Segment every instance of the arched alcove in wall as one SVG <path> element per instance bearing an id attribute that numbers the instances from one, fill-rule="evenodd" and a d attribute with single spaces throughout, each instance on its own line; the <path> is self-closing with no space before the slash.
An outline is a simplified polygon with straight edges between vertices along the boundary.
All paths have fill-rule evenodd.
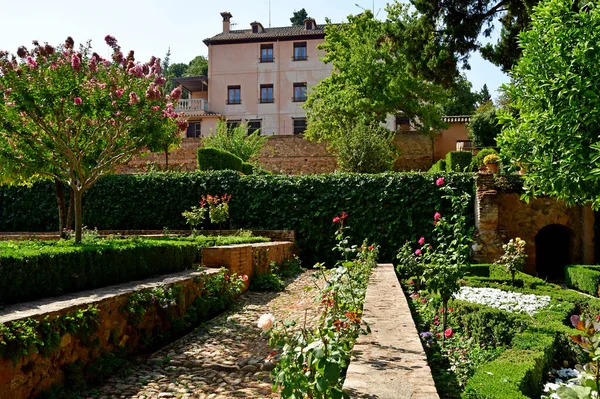
<path id="1" fill-rule="evenodd" d="M 564 267 L 572 262 L 572 239 L 573 235 L 571 230 L 566 226 L 558 224 L 552 224 L 541 228 L 535 237 L 536 263 L 536 273 L 542 278 L 546 278 L 549 280 L 564 280 Z"/>

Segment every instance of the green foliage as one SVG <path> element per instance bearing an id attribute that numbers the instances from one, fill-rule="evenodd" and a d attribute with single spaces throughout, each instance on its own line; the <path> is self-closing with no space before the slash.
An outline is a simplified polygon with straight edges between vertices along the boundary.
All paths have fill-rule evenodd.
<path id="1" fill-rule="evenodd" d="M 449 116 L 456 115 L 471 115 L 475 112 L 477 105 L 481 100 L 481 94 L 472 91 L 472 85 L 464 73 L 462 73 L 454 80 L 448 100 L 448 102 L 443 109 L 444 115 Z"/>
<path id="2" fill-rule="evenodd" d="M 483 149 L 479 151 L 475 157 L 475 161 L 477 165 L 478 168 L 485 166 L 484 160 L 486 156 L 493 154 L 497 154 L 496 150 L 492 148 L 483 148 Z"/>
<path id="3" fill-rule="evenodd" d="M 471 264 L 469 268 L 467 270 L 465 275 L 472 276 L 485 277 L 489 277 L 490 275 L 490 269 L 489 265 L 481 264 Z"/>
<path id="4" fill-rule="evenodd" d="M 421 235 L 423 226 L 432 223 L 432 216 L 437 210 L 443 214 L 450 212 L 448 203 L 441 201 L 442 194 L 435 184 L 437 176 L 421 173 L 390 173 L 378 175 L 341 174 L 292 176 L 278 175 L 262 175 L 242 176 L 232 171 L 199 173 L 159 173 L 148 175 L 112 175 L 101 179 L 85 198 L 84 214 L 89 224 L 102 230 L 111 229 L 127 230 L 148 229 L 186 229 L 185 219 L 180 215 L 185 210 L 198 205 L 198 198 L 208 193 L 231 193 L 230 211 L 232 228 L 295 230 L 302 259 L 309 264 L 332 259 L 331 247 L 336 243 L 330 235 L 334 228 L 330 220 L 322 215 L 333 215 L 344 209 L 352 216 L 347 222 L 357 236 L 363 236 L 382 245 L 381 257 L 385 261 L 392 261 L 399 244 Z M 26 188 L 0 187 L 0 231 L 24 231 L 18 221 L 26 224 L 47 225 L 51 230 L 56 223 L 54 212 L 49 214 L 45 211 L 54 207 L 53 185 L 44 183 L 47 193 L 36 184 L 29 193 Z M 441 174 L 459 190 L 473 195 L 473 176 L 469 174 Z"/>
<path id="5" fill-rule="evenodd" d="M 472 153 L 469 151 L 453 151 L 446 154 L 446 170 L 449 172 L 468 172 L 471 165 L 472 157 Z"/>
<path id="6" fill-rule="evenodd" d="M 125 309 L 134 321 L 134 323 L 139 323 L 144 315 L 147 311 L 150 305 L 155 305 L 162 309 L 168 309 L 177 306 L 182 294 L 182 285 L 174 285 L 172 286 L 160 286 L 135 292 L 128 297 Z"/>
<path id="7" fill-rule="evenodd" d="M 304 7 L 302 9 L 293 12 L 293 16 L 290 20 L 293 26 L 302 26 L 304 25 L 304 21 L 307 17 L 308 19 L 308 14 Z"/>
<path id="8" fill-rule="evenodd" d="M 502 128 L 497 117 L 497 109 L 492 102 L 487 102 L 480 106 L 473 115 L 467 126 L 470 138 L 476 147 L 496 147 L 496 138 L 500 133 Z"/>
<path id="9" fill-rule="evenodd" d="M 254 172 L 254 165 L 251 165 L 253 164 L 247 162 L 243 162 L 241 171 L 246 175 L 252 175 Z"/>
<path id="10" fill-rule="evenodd" d="M 100 177 L 112 173 L 116 166 L 127 163 L 135 154 L 178 141 L 180 131 L 188 124 L 173 111 L 172 102 L 180 97 L 181 89 L 174 90 L 168 98 L 161 88 L 164 79 L 160 73 L 160 61 L 153 59 L 145 64 L 136 63 L 132 51 L 125 58 L 115 39 L 107 35 L 106 40 L 113 50 L 113 61 L 105 60 L 92 50 L 89 42 L 75 51 L 73 39 L 69 37 L 64 45 L 57 48 L 35 42 L 32 50 L 20 47 L 14 60 L 5 52 L 0 52 L 0 91 L 4 93 L 0 100 L 0 165 L 5 163 L 16 170 L 23 169 L 27 178 L 33 173 L 57 179 L 71 187 L 74 197 L 75 230 L 77 243 L 81 240 L 82 219 L 81 208 L 82 194 L 96 183 Z"/>
<path id="11" fill-rule="evenodd" d="M 253 291 L 281 291 L 284 289 L 285 285 L 281 277 L 276 274 L 272 273 L 265 273 L 267 274 L 258 275 L 252 278 L 249 289 Z"/>
<path id="12" fill-rule="evenodd" d="M 198 169 L 202 171 L 217 170 L 227 170 L 242 171 L 242 167 L 243 161 L 235 155 L 227 151 L 215 148 L 198 148 L 197 153 Z"/>
<path id="13" fill-rule="evenodd" d="M 203 147 L 219 149 L 230 153 L 240 158 L 244 162 L 255 160 L 258 156 L 264 144 L 268 140 L 268 136 L 261 136 L 259 130 L 248 135 L 248 125 L 244 123 L 234 127 L 229 127 L 225 121 L 219 121 L 218 120 L 215 135 L 203 138 Z M 233 170 L 243 171 L 241 166 Z"/>
<path id="14" fill-rule="evenodd" d="M 155 275 L 166 274 L 191 268 L 193 263 L 199 258 L 199 249 L 206 246 L 259 241 L 264 239 L 253 237 L 200 237 L 177 239 L 100 239 L 76 245 L 69 241 L 19 242 L 0 242 L 0 263 L 4 277 L 0 282 L 0 303 L 12 303 L 30 300 L 116 284 L 128 281 L 145 279 Z"/>
<path id="15" fill-rule="evenodd" d="M 600 42 L 600 6 L 597 2 L 577 3 L 567 0 L 547 0 L 536 7 L 532 17 L 532 30 L 522 32 L 519 39 L 524 54 L 511 73 L 513 83 L 506 87 L 514 113 L 509 110 L 501 112 L 501 121 L 505 126 L 498 140 L 503 155 L 527 169 L 525 177 L 525 194 L 529 196 L 545 194 L 555 196 L 569 204 L 591 202 L 595 209 L 600 208 L 600 175 L 598 167 L 600 160 L 600 142 L 598 138 L 598 126 L 600 122 L 600 76 L 597 72 L 597 67 L 600 62 L 600 51 L 592 44 Z"/>
<path id="16" fill-rule="evenodd" d="M 483 161 L 485 165 L 492 164 L 499 164 L 500 162 L 500 157 L 496 154 L 490 154 L 486 156 Z"/>
<path id="17" fill-rule="evenodd" d="M 392 170 L 395 156 L 394 133 L 374 120 L 370 121 L 360 119 L 357 123 L 348 130 L 346 134 L 341 137 L 334 139 L 330 147 L 334 150 L 339 165 L 343 171 L 359 173 L 379 173 Z"/>
<path id="18" fill-rule="evenodd" d="M 192 61 L 189 62 L 188 66 L 182 76 L 186 77 L 197 76 L 208 76 L 208 59 L 204 56 L 200 55 L 195 57 Z M 176 65 L 178 64 L 173 64 Z"/>
<path id="19" fill-rule="evenodd" d="M 446 96 L 445 91 L 428 80 L 421 77 L 418 71 L 410 69 L 410 61 L 415 54 L 406 47 L 411 36 L 404 27 L 417 17 L 408 11 L 408 6 L 396 2 L 387 7 L 388 18 L 383 21 L 375 18 L 371 11 L 349 16 L 347 22 L 342 24 L 328 24 L 325 28 L 326 34 L 325 41 L 318 47 L 326 53 L 322 61 L 333 66 L 333 73 L 318 83 L 310 92 L 305 106 L 308 123 L 306 137 L 311 140 L 331 140 L 344 138 L 363 119 L 383 123 L 389 115 L 406 115 L 418 130 L 428 134 L 435 134 L 445 126 L 441 118 L 441 104 Z"/>
<path id="20" fill-rule="evenodd" d="M 506 272 L 511 274 L 511 281 L 514 288 L 514 284 L 515 272 L 523 270 L 527 256 L 525 252 L 525 241 L 517 237 L 516 239 L 510 239 L 510 241 L 502 246 L 504 253 L 496 263 L 505 267 Z M 487 159 L 495 154 L 491 154 L 486 157 Z"/>
<path id="21" fill-rule="evenodd" d="M 188 211 L 182 212 L 182 216 L 185 218 L 187 225 L 188 223 L 191 227 L 193 229 L 202 224 L 205 218 L 206 214 L 206 209 L 203 207 L 198 207 L 194 206 Z"/>
<path id="22" fill-rule="evenodd" d="M 574 265 L 565 266 L 565 274 L 566 284 L 570 287 L 594 296 L 599 296 L 600 278 L 600 266 Z"/>
<path id="23" fill-rule="evenodd" d="M 495 185 L 495 189 L 500 192 L 507 193 L 516 193 L 523 194 L 523 176 L 516 174 L 494 174 Z"/>
<path id="24" fill-rule="evenodd" d="M 445 172 L 446 170 L 446 160 L 444 159 L 440 159 L 434 164 L 432 166 L 429 171 L 430 172 L 434 173 Z"/>
<path id="25" fill-rule="evenodd" d="M 272 372 L 273 390 L 280 389 L 281 398 L 300 398 L 309 397 L 317 399 L 344 398 L 349 396 L 342 391 L 344 379 L 343 371 L 349 364 L 351 352 L 355 341 L 361 333 L 366 334 L 371 329 L 362 325 L 362 308 L 371 269 L 376 266 L 378 252 L 378 248 L 363 241 L 362 246 L 347 246 L 348 239 L 344 235 L 344 219 L 343 215 L 339 220 L 337 235 L 338 243 L 335 249 L 343 253 L 346 260 L 339 261 L 334 269 L 327 271 L 321 264 L 321 278 L 327 283 L 319 289 L 315 300 L 323 304 L 319 323 L 317 327 L 309 328 L 305 326 L 298 328 L 295 320 L 277 323 L 271 334 L 269 343 L 280 355 L 279 362 Z M 269 327 L 268 319 L 273 315 L 262 315 L 258 325 L 266 331 Z"/>
<path id="26" fill-rule="evenodd" d="M 52 318 L 46 317 L 41 320 L 29 318 L 4 324 L 0 322 L 0 357 L 12 359 L 16 362 L 19 358 L 27 356 L 32 353 L 41 353 L 47 355 L 58 348 L 62 336 L 68 333 L 77 339 L 85 341 L 98 329 L 99 311 L 96 306 L 89 306 Z"/>

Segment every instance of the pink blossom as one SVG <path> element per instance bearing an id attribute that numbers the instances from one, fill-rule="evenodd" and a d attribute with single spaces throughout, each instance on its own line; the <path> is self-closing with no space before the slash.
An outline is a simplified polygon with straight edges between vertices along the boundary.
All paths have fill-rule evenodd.
<path id="1" fill-rule="evenodd" d="M 11 94 L 12 92 L 12 88 L 7 88 L 5 92 L 7 93 L 5 94 Z"/>
<path id="2" fill-rule="evenodd" d="M 139 102 L 139 98 L 136 92 L 130 92 L 129 97 L 129 104 L 132 105 L 136 104 Z"/>
<path id="3" fill-rule="evenodd" d="M 337 216 L 333 218 L 333 223 L 337 224 L 338 223 L 339 223 L 341 219 L 339 218 L 341 217 Z"/>
<path id="4" fill-rule="evenodd" d="M 30 56 L 27 56 L 26 60 L 26 64 L 30 67 L 32 68 L 36 68 L 38 65 L 36 61 Z"/>
<path id="5" fill-rule="evenodd" d="M 159 111 L 160 109 L 160 107 L 158 106 L 153 106 L 150 108 L 154 111 Z"/>
<path id="6" fill-rule="evenodd" d="M 444 177 L 441 177 L 436 180 L 436 185 L 438 186 L 442 186 L 445 182 L 445 181 Z"/>
<path id="7" fill-rule="evenodd" d="M 425 242 L 425 238 L 423 237 L 421 237 L 418 241 L 419 245 L 423 246 Z"/>
<path id="8" fill-rule="evenodd" d="M 421 303 L 426 303 L 427 302 L 425 298 L 424 297 L 421 301 Z"/>
<path id="9" fill-rule="evenodd" d="M 417 249 L 414 254 L 417 256 L 421 255 L 422 252 L 421 249 Z"/>
<path id="10" fill-rule="evenodd" d="M 80 97 L 76 97 L 74 100 L 74 104 L 77 105 L 81 105 L 82 103 L 82 99 Z"/>
<path id="11" fill-rule="evenodd" d="M 437 211 L 434 215 L 434 220 L 437 221 L 441 218 L 441 214 L 438 212 Z"/>
<path id="12" fill-rule="evenodd" d="M 117 47 L 117 40 L 112 36 L 111 35 L 107 35 L 106 37 L 105 35 L 105 41 L 109 46 L 113 48 Z"/>
<path id="13" fill-rule="evenodd" d="M 449 328 L 444 331 L 444 336 L 447 338 L 451 338 L 453 336 L 453 332 L 452 328 Z"/>
<path id="14" fill-rule="evenodd" d="M 117 97 L 121 97 L 123 95 L 124 91 L 123 89 L 119 89 L 115 92 L 117 96 Z"/>
<path id="15" fill-rule="evenodd" d="M 181 87 L 175 87 L 177 88 L 173 89 L 170 95 L 171 97 L 174 101 L 178 101 L 180 99 L 182 92 Z"/>
<path id="16" fill-rule="evenodd" d="M 80 69 L 81 61 L 78 55 L 77 54 L 73 54 L 71 60 L 71 65 L 74 70 L 78 70 Z"/>
<path id="17" fill-rule="evenodd" d="M 97 70 L 97 58 L 94 56 L 93 56 L 89 59 L 88 64 L 88 66 L 91 72 L 96 72 Z"/>
<path id="18" fill-rule="evenodd" d="M 265 332 L 270 330 L 273 326 L 275 321 L 275 317 L 271 314 L 263 314 L 259 319 L 257 325 L 260 328 Z"/>
<path id="19" fill-rule="evenodd" d="M 247 275 L 243 275 L 242 280 L 244 281 L 248 281 L 249 277 Z"/>
<path id="20" fill-rule="evenodd" d="M 160 86 L 164 85 L 166 81 L 166 79 L 162 76 L 160 75 L 155 78 L 154 83 L 155 83 Z"/>

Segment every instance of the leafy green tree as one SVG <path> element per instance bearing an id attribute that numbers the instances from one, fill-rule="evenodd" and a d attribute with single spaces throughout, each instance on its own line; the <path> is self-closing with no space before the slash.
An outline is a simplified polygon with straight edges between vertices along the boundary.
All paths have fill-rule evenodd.
<path id="1" fill-rule="evenodd" d="M 570 0 L 548 0 L 536 7 L 532 17 L 532 29 L 520 35 L 523 52 L 522 58 L 512 71 L 512 84 L 505 86 L 510 102 L 510 109 L 501 112 L 500 120 L 505 125 L 498 141 L 503 155 L 513 163 L 518 163 L 528 171 L 524 177 L 526 193 L 530 195 L 543 194 L 555 196 L 569 204 L 591 202 L 596 209 L 600 208 L 600 140 L 598 134 L 600 123 L 600 75 L 597 70 L 600 63 L 600 50 L 597 45 L 600 41 L 600 6 L 597 2 L 583 3 L 574 3 Z"/>
<path id="2" fill-rule="evenodd" d="M 477 108 L 477 105 L 480 100 L 480 94 L 476 92 L 473 92 L 471 83 L 463 73 L 457 77 L 451 90 L 448 102 L 444 107 L 444 115 L 470 115 L 474 113 Z"/>
<path id="3" fill-rule="evenodd" d="M 442 2 L 434 0 L 411 0 L 411 2 L 421 14 L 413 40 L 414 49 L 424 48 L 432 51 L 414 53 L 420 66 L 436 75 L 436 70 L 447 79 L 461 66 L 468 67 L 470 54 L 474 51 L 480 50 L 482 57 L 508 72 L 521 56 L 521 50 L 518 44 L 518 34 L 530 27 L 530 12 L 533 6 L 537 4 L 539 0 L 450 0 Z M 481 46 L 479 36 L 490 37 L 493 31 L 495 20 L 501 24 L 500 38 L 497 43 Z M 446 69 L 439 70 L 439 65 L 447 65 Z"/>
<path id="4" fill-rule="evenodd" d="M 493 147 L 497 146 L 496 139 L 500 133 L 502 128 L 497 117 L 497 109 L 492 102 L 487 102 L 478 108 L 472 117 L 467 127 L 468 128 L 470 137 L 476 147 Z"/>
<path id="5" fill-rule="evenodd" d="M 182 76 L 187 76 L 185 77 L 194 76 L 208 76 L 208 59 L 202 55 L 196 57 L 188 64 L 188 68 L 185 71 Z"/>
<path id="6" fill-rule="evenodd" d="M 215 135 L 203 138 L 203 147 L 215 148 L 226 151 L 235 155 L 245 162 L 251 161 L 256 159 L 265 142 L 268 140 L 268 136 L 261 136 L 259 130 L 248 135 L 248 126 L 244 123 L 234 127 L 229 127 L 225 121 L 218 121 L 217 124 Z"/>
<path id="7" fill-rule="evenodd" d="M 169 76 L 177 78 L 180 77 L 187 76 L 186 74 L 188 70 L 191 67 L 187 64 L 183 63 L 174 63 L 176 64 L 171 64 L 168 71 Z"/>
<path id="8" fill-rule="evenodd" d="M 407 43 L 409 38 L 401 42 L 390 39 L 407 33 L 402 29 L 406 23 L 415 18 L 414 14 L 409 15 L 407 7 L 397 3 L 387 7 L 388 17 L 386 21 L 378 21 L 369 10 L 355 16 L 349 16 L 347 23 L 336 25 L 330 24 L 326 26 L 326 39 L 319 47 L 327 52 L 323 61 L 332 65 L 334 73 L 322 80 L 312 89 L 304 106 L 307 113 L 308 129 L 306 135 L 309 139 L 319 141 L 323 139 L 333 141 L 346 135 L 349 128 L 359 124 L 362 119 L 384 123 L 388 115 L 406 115 L 417 129 L 426 132 L 437 131 L 444 126 L 441 116 L 442 112 L 440 104 L 446 97 L 444 89 L 411 72 L 408 59 L 412 56 L 407 48 L 398 44 Z"/>
<path id="9" fill-rule="evenodd" d="M 304 25 L 304 21 L 307 17 L 308 19 L 308 14 L 306 10 L 303 7 L 301 10 L 293 12 L 293 16 L 290 20 L 293 26 L 302 26 Z"/>
<path id="10" fill-rule="evenodd" d="M 362 120 L 353 126 L 348 127 L 347 134 L 334 140 L 331 146 L 336 154 L 338 163 L 342 170 L 349 172 L 364 173 L 377 173 L 392 170 L 395 156 L 394 133 L 374 120 L 370 121 L 366 120 Z"/>
<path id="11" fill-rule="evenodd" d="M 113 48 L 112 61 L 104 59 L 96 53 L 92 53 L 89 42 L 76 52 L 73 39 L 68 38 L 63 46 L 57 48 L 35 42 L 31 51 L 24 47 L 19 47 L 16 57 L 0 51 L 0 116 L 0 158 L 43 176 L 48 176 L 66 184 L 71 188 L 74 202 L 75 240 L 80 243 L 82 230 L 82 197 L 84 192 L 91 187 L 102 177 L 158 141 L 164 136 L 177 136 L 188 124 L 173 111 L 172 101 L 178 99 L 181 92 L 179 88 L 166 97 L 161 88 L 165 81 L 161 73 L 160 60 L 153 57 L 148 63 L 142 64 L 134 60 L 133 50 L 125 57 L 115 39 L 107 35 L 106 42 Z"/>

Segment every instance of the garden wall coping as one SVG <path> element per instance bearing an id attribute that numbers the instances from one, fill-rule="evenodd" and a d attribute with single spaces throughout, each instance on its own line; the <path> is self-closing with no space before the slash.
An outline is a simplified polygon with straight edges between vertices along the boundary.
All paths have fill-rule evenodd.
<path id="1" fill-rule="evenodd" d="M 359 336 L 355 344 L 351 361 L 343 388 L 352 398 L 387 399 L 439 399 L 431 371 L 406 299 L 396 275 L 392 264 L 379 264 L 372 273 L 366 293 L 364 306 L 363 319 L 371 328 L 371 334 Z"/>

